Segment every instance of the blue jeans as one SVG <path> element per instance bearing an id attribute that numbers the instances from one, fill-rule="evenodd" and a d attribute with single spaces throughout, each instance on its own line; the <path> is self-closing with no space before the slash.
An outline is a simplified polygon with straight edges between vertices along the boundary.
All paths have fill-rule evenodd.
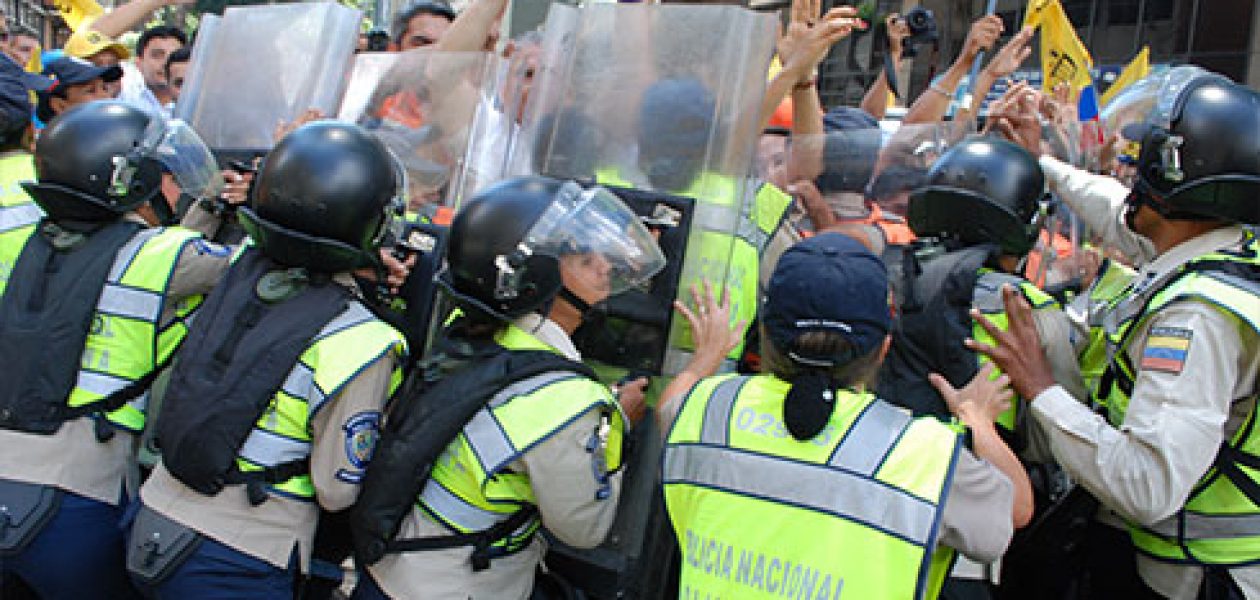
<path id="1" fill-rule="evenodd" d="M 0 559 L 0 573 L 20 578 L 42 598 L 52 599 L 91 598 L 111 598 L 127 599 L 139 597 L 130 583 L 126 570 L 124 533 L 121 524 L 124 507 L 111 505 L 68 492 L 62 492 L 61 504 L 57 512 L 23 552 L 16 556 Z"/>
<path id="2" fill-rule="evenodd" d="M 297 569 L 296 552 L 289 569 L 284 569 L 231 548 L 205 536 L 192 555 L 155 589 L 146 587 L 145 594 L 153 597 L 186 600 L 227 600 L 231 599 L 292 600 L 294 593 L 294 575 Z"/>

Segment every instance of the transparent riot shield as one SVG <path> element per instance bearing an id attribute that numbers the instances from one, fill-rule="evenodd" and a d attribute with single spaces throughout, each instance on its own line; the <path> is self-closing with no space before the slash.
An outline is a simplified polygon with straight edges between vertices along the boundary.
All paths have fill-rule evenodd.
<path id="1" fill-rule="evenodd" d="M 381 79 L 389 72 L 399 57 L 399 53 L 391 52 L 362 52 L 355 55 L 351 76 L 337 116 L 339 120 L 350 122 L 358 122 Z"/>
<path id="2" fill-rule="evenodd" d="M 907 255 L 916 237 L 906 221 L 910 193 L 926 180 L 928 169 L 950 144 L 955 133 L 952 123 L 936 123 L 847 129 L 814 135 L 795 135 L 789 142 L 785 169 L 795 201 L 788 221 L 802 235 L 837 232 L 853 237 L 883 258 L 896 291 L 900 283 Z"/>
<path id="3" fill-rule="evenodd" d="M 416 255 L 416 262 L 390 308 L 402 318 L 395 324 L 407 335 L 414 358 L 421 358 L 450 311 L 445 296 L 438 294 L 432 280 L 441 267 L 451 218 L 465 182 L 477 179 L 466 159 L 469 143 L 479 131 L 487 131 L 482 114 L 494 110 L 492 90 L 500 69 L 498 57 L 482 52 L 445 52 L 419 48 L 402 53 L 359 55 L 351 78 L 353 82 L 342 102 L 341 119 L 356 122 L 381 140 L 398 159 L 406 183 L 407 225 L 397 244 L 399 253 Z"/>
<path id="4" fill-rule="evenodd" d="M 177 115 L 189 122 L 221 159 L 258 156 L 272 147 L 277 123 L 293 121 L 306 110 L 315 109 L 327 115 L 335 115 L 347 83 L 362 13 L 335 3 L 291 3 L 228 8 L 190 67 L 195 74 L 196 88 L 182 93 Z"/>
<path id="5" fill-rule="evenodd" d="M 508 164 L 510 175 L 537 174 L 595 182 L 607 186 L 694 199 L 695 205 L 681 270 L 676 297 L 690 303 L 689 287 L 705 281 L 728 287 L 733 307 L 733 321 L 751 322 L 756 311 L 758 258 L 765 241 L 752 221 L 757 211 L 759 184 L 750 179 L 760 106 L 769 58 L 774 47 L 774 18 L 736 7 L 705 5 L 591 5 L 581 8 L 553 4 L 545 26 L 539 68 L 524 107 L 520 136 L 512 143 Z M 681 371 L 693 346 L 684 319 L 676 315 L 667 326 L 668 344 L 659 370 L 667 375 Z"/>
<path id="6" fill-rule="evenodd" d="M 216 38 L 223 18 L 218 15 L 206 14 L 201 19 L 195 41 L 192 48 L 186 79 L 179 98 L 174 108 L 174 116 L 187 122 L 188 116 L 194 113 L 203 96 L 202 91 L 206 75 L 206 67 L 212 62 L 206 57 L 217 45 Z"/>
<path id="7" fill-rule="evenodd" d="M 662 231 L 659 242 L 673 262 L 647 289 L 633 290 L 639 301 L 614 298 L 608 301 L 607 326 L 614 334 L 629 322 L 641 333 L 653 332 L 665 344 L 620 344 L 628 350 L 620 356 L 600 356 L 607 368 L 600 372 L 611 381 L 635 366 L 665 376 L 680 372 L 694 347 L 685 320 L 668 308 L 675 298 L 691 304 L 689 288 L 705 281 L 728 290 L 733 308 L 732 322 L 751 321 L 757 310 L 759 256 L 779 223 L 787 197 L 772 198 L 750 177 L 769 60 L 773 50 L 776 24 L 773 17 L 732 6 L 665 4 L 593 4 L 580 8 L 555 4 L 548 15 L 535 77 L 527 92 L 511 97 L 527 97 L 506 164 L 507 175 L 540 174 L 597 183 L 617 192 L 643 218 L 657 222 Z M 668 584 L 673 535 L 660 505 L 657 472 L 661 440 L 649 417 L 636 429 L 634 449 L 624 477 L 619 515 L 605 544 L 589 551 L 553 545 L 547 563 L 591 597 L 664 597 L 677 593 Z M 650 314 L 631 314 L 632 307 L 663 308 Z M 782 198 L 777 210 L 759 206 Z"/>
<path id="8" fill-rule="evenodd" d="M 344 105 L 355 121 L 376 135 L 401 161 L 406 170 L 409 184 L 408 211 L 429 221 L 449 222 L 449 211 L 439 208 L 455 206 L 462 193 L 462 184 L 477 177 L 467 172 L 475 168 L 466 161 L 474 131 L 487 135 L 489 128 L 483 124 L 496 109 L 491 93 L 499 74 L 499 59 L 485 52 L 446 52 L 418 49 L 396 55 L 361 102 L 357 96 L 362 90 L 352 89 Z M 380 68 L 371 62 L 360 62 L 359 66 L 366 69 Z M 362 76 L 356 69 L 355 78 Z"/>
<path id="9" fill-rule="evenodd" d="M 839 230 L 853 235 L 877 253 L 887 245 L 906 245 L 915 238 L 905 223 L 909 193 L 924 181 L 927 171 L 938 156 L 951 144 L 953 131 L 949 124 L 902 125 L 896 128 L 854 128 L 813 135 L 795 135 L 789 141 L 785 171 L 796 200 L 789 221 L 802 233 L 818 233 L 825 230 Z"/>

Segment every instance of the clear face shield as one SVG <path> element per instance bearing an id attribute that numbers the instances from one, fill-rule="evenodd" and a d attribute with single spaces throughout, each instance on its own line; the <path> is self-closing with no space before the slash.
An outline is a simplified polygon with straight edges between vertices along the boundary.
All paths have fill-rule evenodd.
<path id="1" fill-rule="evenodd" d="M 567 182 L 549 207 L 533 226 L 522 243 L 529 253 L 553 256 L 559 260 L 565 286 L 579 295 L 597 302 L 630 289 L 646 285 L 665 265 L 665 258 L 653 236 L 636 215 L 618 198 L 606 189 L 599 187 L 584 190 L 577 183 Z"/>
<path id="2" fill-rule="evenodd" d="M 1177 108 L 1177 102 L 1183 89 L 1209 72 L 1197 66 L 1185 65 L 1172 68 L 1160 74 L 1150 76 L 1139 81 L 1124 90 L 1108 104 L 1102 115 L 1102 119 L 1108 132 L 1122 136 L 1125 154 L 1131 154 L 1132 162 L 1136 163 L 1137 150 L 1128 146 L 1142 142 L 1141 133 L 1149 127 L 1132 127 L 1136 125 L 1157 127 L 1166 131 L 1171 129 Z M 1165 136 L 1164 147 L 1159 148 L 1167 168 L 1179 168 L 1180 158 L 1178 151 L 1181 141 L 1175 136 Z"/>
<path id="3" fill-rule="evenodd" d="M 184 121 L 177 119 L 166 120 L 154 118 L 150 120 L 141 141 L 129 156 L 116 158 L 111 188 L 124 196 L 141 161 L 147 158 L 159 162 L 173 176 L 183 193 L 197 200 L 217 197 L 225 184 L 216 160 L 198 134 Z"/>

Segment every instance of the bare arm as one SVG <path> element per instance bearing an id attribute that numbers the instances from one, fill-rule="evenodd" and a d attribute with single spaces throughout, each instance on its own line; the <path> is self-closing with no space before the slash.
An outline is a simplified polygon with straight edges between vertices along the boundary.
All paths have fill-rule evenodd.
<path id="1" fill-rule="evenodd" d="M 161 8 L 178 4 L 191 4 L 191 0 L 133 0 L 117 7 L 96 19 L 91 25 L 91 29 L 110 37 L 116 38 L 122 34 L 139 26 L 154 12 Z"/>
<path id="2" fill-rule="evenodd" d="M 465 8 L 457 17 L 435 46 L 436 50 L 449 51 L 480 51 L 486 49 L 487 43 L 508 6 L 508 0 L 477 0 Z"/>
<path id="3" fill-rule="evenodd" d="M 1014 484 L 1014 496 L 1012 506 L 1012 523 L 1017 529 L 1027 525 L 1033 515 L 1033 500 L 1031 484 L 1022 464 L 996 432 L 995 419 L 1009 404 L 1012 394 L 1007 386 L 1009 379 L 1004 375 L 990 381 L 994 368 L 992 364 L 986 364 L 969 383 L 960 390 L 953 388 L 943 377 L 932 373 L 929 378 L 951 410 L 972 432 L 973 452 L 1002 472 Z"/>
<path id="4" fill-rule="evenodd" d="M 964 43 L 962 51 L 955 61 L 936 82 L 918 97 L 908 111 L 902 123 L 930 123 L 942 120 L 952 99 L 953 94 L 963 77 L 967 75 L 973 62 L 981 51 L 991 49 L 1003 30 L 1002 20 L 994 15 L 987 15 L 974 22 Z"/>
<path id="5" fill-rule="evenodd" d="M 1008 41 L 1006 45 L 994 55 L 992 59 L 977 76 L 977 80 L 972 83 L 971 93 L 973 100 L 971 106 L 962 106 L 959 114 L 955 116 L 955 121 L 965 121 L 973 117 L 979 109 L 979 103 L 988 93 L 996 81 L 1010 75 L 1027 59 L 1031 52 L 1030 44 L 1035 30 L 1030 27 L 1025 27 Z"/>
<path id="6" fill-rule="evenodd" d="M 817 67 L 833 44 L 845 37 L 856 27 L 864 27 L 864 22 L 856 17 L 857 11 L 852 7 L 844 6 L 833 8 L 819 19 L 820 5 L 818 0 L 794 0 L 792 4 L 792 16 L 786 32 L 779 42 L 778 51 L 783 67 L 770 82 L 763 97 L 757 125 L 757 131 L 764 129 L 774 111 L 786 96 L 798 84 L 812 80 Z"/>
<path id="7" fill-rule="evenodd" d="M 808 86 L 806 87 L 794 87 L 791 98 L 793 102 L 793 118 L 791 132 L 793 136 L 814 135 L 823 133 L 823 113 L 816 86 Z"/>

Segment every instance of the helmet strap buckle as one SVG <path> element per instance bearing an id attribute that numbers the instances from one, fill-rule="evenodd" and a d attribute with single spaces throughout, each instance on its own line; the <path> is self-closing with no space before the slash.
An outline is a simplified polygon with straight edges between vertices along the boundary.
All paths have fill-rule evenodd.
<path id="1" fill-rule="evenodd" d="M 1167 180 L 1176 183 L 1180 183 L 1186 177 L 1182 168 L 1179 149 L 1184 143 L 1184 138 L 1179 135 L 1169 135 L 1163 144 L 1160 149 L 1163 168 L 1163 177 Z"/>
<path id="2" fill-rule="evenodd" d="M 529 247 L 522 242 L 512 253 L 505 255 L 498 255 L 494 260 L 497 272 L 494 296 L 497 300 L 509 300 L 516 299 L 519 295 L 519 285 L 522 274 L 517 269 L 533 254 Z"/>
<path id="3" fill-rule="evenodd" d="M 82 244 L 87 238 L 86 234 L 67 229 L 51 221 L 45 221 L 42 226 L 42 233 L 53 248 L 59 251 L 70 251 Z"/>
<path id="4" fill-rule="evenodd" d="M 272 270 L 263 275 L 255 284 L 255 292 L 259 299 L 269 304 L 277 304 L 288 300 L 296 296 L 306 289 L 311 282 L 311 277 L 307 270 L 302 268 L 289 268 L 278 270 Z"/>
<path id="5" fill-rule="evenodd" d="M 128 157 L 115 155 L 112 159 L 113 169 L 111 176 L 108 194 L 115 197 L 123 197 L 127 195 L 137 168 L 134 162 Z"/>

